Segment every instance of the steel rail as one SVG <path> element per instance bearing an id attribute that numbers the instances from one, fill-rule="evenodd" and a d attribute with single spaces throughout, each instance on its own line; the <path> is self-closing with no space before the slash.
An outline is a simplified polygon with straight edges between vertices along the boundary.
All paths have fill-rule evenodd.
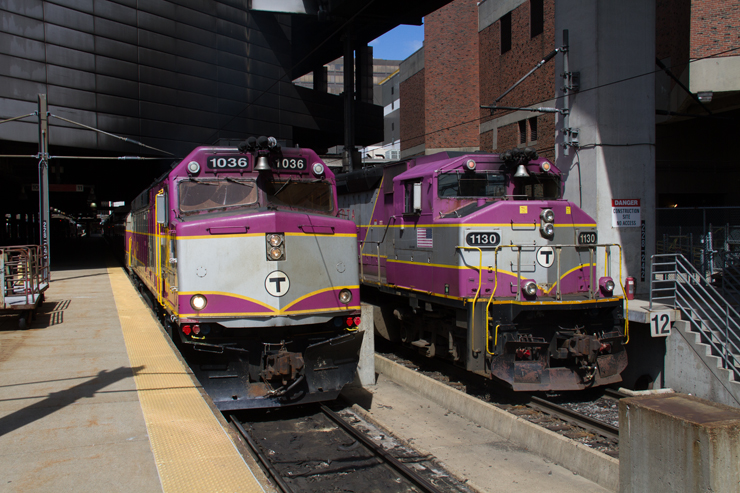
<path id="1" fill-rule="evenodd" d="M 586 430 L 611 439 L 619 440 L 619 429 L 611 425 L 569 409 L 536 396 L 531 396 L 529 405 L 534 408 L 555 416 L 567 422 L 583 428 Z"/>
<path id="2" fill-rule="evenodd" d="M 231 415 L 230 414 L 230 419 L 239 432 L 246 441 L 252 451 L 283 493 L 293 493 L 293 491 L 287 483 L 286 484 L 279 472 L 274 468 L 269 460 L 259 449 L 257 445 L 247 431 L 243 428 L 242 424 Z"/>
<path id="3" fill-rule="evenodd" d="M 616 390 L 609 388 L 605 388 L 604 390 L 604 394 L 608 397 L 619 400 L 620 399 L 627 397 L 629 397 L 629 395 L 623 393 L 617 390 Z"/>
<path id="4" fill-rule="evenodd" d="M 327 416 L 355 439 L 380 457 L 410 481 L 424 492 L 435 493 L 442 493 L 439 489 L 430 483 L 390 454 L 363 434 L 359 432 L 337 414 L 332 411 L 326 406 L 322 404 L 320 407 L 322 411 Z"/>

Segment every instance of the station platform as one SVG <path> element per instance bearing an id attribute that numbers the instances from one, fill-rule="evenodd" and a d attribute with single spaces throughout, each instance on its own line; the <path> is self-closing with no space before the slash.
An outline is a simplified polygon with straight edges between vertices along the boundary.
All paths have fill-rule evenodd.
<path id="1" fill-rule="evenodd" d="M 82 238 L 66 245 L 52 246 L 51 282 L 44 302 L 27 330 L 19 330 L 17 315 L 0 315 L 0 491 L 148 492 L 197 491 L 251 492 L 274 491 L 257 465 L 250 459 L 220 413 L 210 406 L 194 378 L 106 246 L 103 238 Z"/>

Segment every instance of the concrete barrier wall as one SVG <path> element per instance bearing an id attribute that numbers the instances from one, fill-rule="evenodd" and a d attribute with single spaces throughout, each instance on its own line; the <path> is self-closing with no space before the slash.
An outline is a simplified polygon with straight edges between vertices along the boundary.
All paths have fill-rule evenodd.
<path id="1" fill-rule="evenodd" d="M 676 493 L 703 492 L 740 492 L 740 410 L 683 394 L 662 394 L 643 397 L 628 398 L 620 400 L 620 492 L 628 493 L 667 491 Z"/>
<path id="2" fill-rule="evenodd" d="M 619 461 L 579 443 L 559 435 L 511 414 L 481 400 L 463 393 L 423 375 L 396 364 L 381 356 L 375 354 L 375 370 L 388 378 L 411 389 L 440 405 L 500 435 L 506 439 L 564 467 L 612 491 L 617 491 L 619 478 Z"/>

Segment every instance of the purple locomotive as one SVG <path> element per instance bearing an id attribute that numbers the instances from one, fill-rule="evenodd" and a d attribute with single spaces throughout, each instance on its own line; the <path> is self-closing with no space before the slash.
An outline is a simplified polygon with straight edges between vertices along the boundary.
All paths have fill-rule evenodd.
<path id="1" fill-rule="evenodd" d="M 628 360 L 622 343 L 626 331 L 622 314 L 623 297 L 615 295 L 615 283 L 609 273 L 612 263 L 621 262 L 620 246 L 598 244 L 597 223 L 576 205 L 562 198 L 561 172 L 546 159 L 538 158 L 533 149 L 516 150 L 500 154 L 439 153 L 338 176 L 340 215 L 355 221 L 359 229 L 359 258 L 363 301 L 374 305 L 376 331 L 385 338 L 418 348 L 425 355 L 445 358 L 468 370 L 507 383 L 516 391 L 576 390 L 619 382 Z M 605 274 L 597 274 L 596 261 L 604 259 Z"/>
<path id="2" fill-rule="evenodd" d="M 164 325 L 219 410 L 273 407 L 333 399 L 354 377 L 363 335 L 360 326 L 359 278 L 356 258 L 357 232 L 353 222 L 338 218 L 335 176 L 310 149 L 281 148 L 272 137 L 250 138 L 237 147 L 198 147 L 134 200 L 126 227 L 126 266 L 162 318 Z"/>

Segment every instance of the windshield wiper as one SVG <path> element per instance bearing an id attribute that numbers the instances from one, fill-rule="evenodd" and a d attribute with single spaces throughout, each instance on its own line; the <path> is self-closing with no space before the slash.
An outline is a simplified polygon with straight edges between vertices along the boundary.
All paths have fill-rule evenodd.
<path id="1" fill-rule="evenodd" d="M 201 180 L 191 177 L 187 179 L 191 182 L 194 182 L 200 184 L 212 185 L 216 185 L 218 184 L 213 182 Z"/>
<path id="2" fill-rule="evenodd" d="M 275 196 L 276 196 L 281 192 L 292 182 L 292 178 L 290 178 L 272 195 Z"/>
<path id="3" fill-rule="evenodd" d="M 229 177 L 225 177 L 224 179 L 228 182 L 235 183 L 244 186 L 251 186 L 248 182 L 236 180 L 236 179 Z"/>

